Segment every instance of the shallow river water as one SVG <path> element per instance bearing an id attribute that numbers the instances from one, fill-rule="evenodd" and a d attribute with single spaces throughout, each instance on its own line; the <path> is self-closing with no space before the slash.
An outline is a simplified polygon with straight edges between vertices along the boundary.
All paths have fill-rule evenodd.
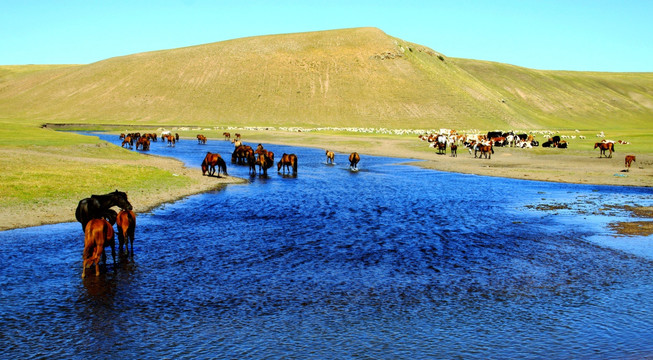
<path id="1" fill-rule="evenodd" d="M 325 165 L 324 150 L 263 144 L 278 157 L 285 152 L 299 155 L 298 176 L 283 176 L 271 168 L 267 178 L 247 175 L 247 168 L 230 164 L 231 143 L 217 139 L 200 146 L 193 140 L 183 140 L 173 148 L 153 142 L 150 153 L 176 157 L 198 169 L 206 151 L 219 152 L 227 160 L 229 174 L 249 179 L 249 185 L 231 185 L 222 190 L 193 196 L 137 215 L 134 262 L 123 259 L 114 267 L 110 259 L 106 273 L 81 279 L 83 236 L 78 223 L 66 223 L 0 232 L 0 358 L 386 358 L 390 359 L 439 358 L 595 358 L 636 359 L 653 357 L 653 250 L 650 237 L 632 239 L 611 237 L 605 223 L 627 215 L 615 210 L 611 219 L 593 213 L 597 206 L 625 204 L 652 206 L 653 195 L 650 189 L 548 183 L 445 173 L 399 164 L 403 159 L 362 156 L 358 172 L 350 172 L 345 154 L 336 154 L 336 165 Z M 535 210 L 541 204 L 571 204 L 570 208 L 556 211 Z M 117 136 L 100 134 L 101 138 L 119 144 Z"/>

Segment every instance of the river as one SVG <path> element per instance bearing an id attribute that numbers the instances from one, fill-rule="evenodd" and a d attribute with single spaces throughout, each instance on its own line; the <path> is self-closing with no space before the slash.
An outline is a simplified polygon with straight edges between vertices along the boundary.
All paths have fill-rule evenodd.
<path id="1" fill-rule="evenodd" d="M 285 176 L 270 168 L 268 177 L 249 176 L 246 167 L 229 163 L 233 144 L 214 139 L 201 146 L 194 140 L 182 140 L 174 148 L 154 142 L 149 153 L 175 157 L 198 169 L 206 151 L 219 152 L 227 161 L 229 174 L 249 179 L 249 183 L 193 196 L 137 215 L 134 262 L 123 259 L 114 267 L 110 259 L 106 273 L 81 279 L 83 236 L 78 223 L 66 223 L 0 232 L 0 357 L 5 358 L 321 358 L 498 358 L 610 358 L 619 359 L 653 357 L 653 249 L 651 237 L 614 238 L 605 224 L 629 216 L 615 207 L 610 217 L 595 213 L 597 207 L 625 204 L 653 205 L 651 189 L 550 183 L 446 173 L 399 164 L 407 160 L 362 155 L 357 173 L 349 170 L 346 154 L 336 154 L 336 165 L 326 165 L 324 150 L 265 144 L 278 158 L 283 152 L 297 154 L 300 163 L 297 176 Z M 537 210 L 538 205 L 567 204 L 557 210 Z M 94 134 L 115 144 L 120 144 L 116 135 Z"/>

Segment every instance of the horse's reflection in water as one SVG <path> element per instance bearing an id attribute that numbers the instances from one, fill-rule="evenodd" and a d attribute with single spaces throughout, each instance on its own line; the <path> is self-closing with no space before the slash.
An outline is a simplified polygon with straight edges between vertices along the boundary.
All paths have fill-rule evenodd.
<path id="1" fill-rule="evenodd" d="M 105 303 L 111 303 L 116 289 L 116 282 L 114 278 L 110 277 L 103 273 L 99 276 L 93 276 L 87 277 L 83 279 L 83 285 L 86 291 L 87 295 L 91 298 L 98 299 Z"/>
<path id="2" fill-rule="evenodd" d="M 128 281 L 131 276 L 136 271 L 136 265 L 133 259 L 126 253 L 119 254 L 117 263 L 113 266 L 109 264 L 101 266 L 101 271 L 99 276 L 88 276 L 82 279 L 87 295 L 91 298 L 102 301 L 104 303 L 111 303 L 118 286 L 120 282 Z"/>

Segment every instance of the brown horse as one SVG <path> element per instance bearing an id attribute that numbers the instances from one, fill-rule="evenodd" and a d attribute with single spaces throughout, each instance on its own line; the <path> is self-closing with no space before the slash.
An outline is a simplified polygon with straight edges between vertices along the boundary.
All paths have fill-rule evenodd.
<path id="1" fill-rule="evenodd" d="M 287 168 L 288 172 L 290 172 L 290 168 L 292 168 L 293 175 L 297 173 L 297 167 L 298 165 L 297 160 L 297 156 L 294 154 L 288 154 L 284 153 L 281 158 L 277 165 L 278 169 L 280 172 L 283 166 L 283 173 L 285 173 Z"/>
<path id="2" fill-rule="evenodd" d="M 199 134 L 197 135 L 198 143 L 199 144 L 206 144 L 207 139 L 206 136 L 202 135 L 203 134 Z"/>
<path id="3" fill-rule="evenodd" d="M 125 136 L 123 141 L 121 145 L 123 147 L 125 147 L 125 145 L 129 146 L 129 148 L 132 148 L 133 146 L 133 140 L 131 136 Z"/>
<path id="4" fill-rule="evenodd" d="M 115 254 L 114 245 L 115 247 L 114 232 L 112 226 L 105 219 L 92 219 L 86 224 L 85 235 L 85 242 L 83 254 L 83 265 L 82 278 L 84 278 L 86 268 L 95 264 L 96 276 L 100 276 L 99 265 L 101 259 L 106 265 L 106 260 L 105 247 L 110 246 L 112 251 L 112 255 L 115 268 Z"/>
<path id="5" fill-rule="evenodd" d="M 208 172 L 208 176 L 214 176 L 216 169 L 216 164 L 218 167 L 218 173 L 217 177 L 220 177 L 220 169 L 225 174 L 223 175 L 228 175 L 227 172 L 226 164 L 224 160 L 218 153 L 207 152 L 207 153 L 201 165 L 202 171 L 203 176 Z"/>
<path id="6" fill-rule="evenodd" d="M 439 155 L 443 155 L 446 154 L 447 143 L 445 142 L 438 142 L 437 145 L 437 152 Z"/>
<path id="7" fill-rule="evenodd" d="M 350 169 L 354 170 L 358 170 L 357 167 L 358 162 L 360 161 L 360 157 L 358 153 L 356 152 L 352 152 L 349 157 L 350 165 Z"/>
<path id="8" fill-rule="evenodd" d="M 140 149 L 139 148 L 139 146 L 142 151 L 149 151 L 150 147 L 150 140 L 146 137 L 141 137 L 137 140 L 136 145 L 136 150 Z"/>
<path id="9" fill-rule="evenodd" d="M 259 167 L 259 173 L 261 173 L 262 172 L 264 176 L 267 176 L 267 169 L 271 168 L 274 164 L 274 153 L 264 150 L 259 150 L 255 152 L 258 154 L 258 159 L 257 157 L 256 163 Z"/>
<path id="10" fill-rule="evenodd" d="M 242 165 L 247 161 L 250 156 L 250 155 L 254 156 L 254 150 L 248 145 L 240 145 L 235 147 L 233 152 L 232 154 L 231 161 L 232 163 L 236 163 L 240 165 Z"/>
<path id="11" fill-rule="evenodd" d="M 175 136 L 174 136 L 170 134 L 165 134 L 167 135 L 162 135 L 161 137 L 163 141 L 167 141 L 168 146 L 170 146 L 174 147 L 176 141 Z"/>
<path id="12" fill-rule="evenodd" d="M 475 152 L 475 156 L 476 158 L 476 151 L 480 151 L 479 159 L 484 156 L 488 159 L 491 159 L 491 154 L 495 153 L 494 152 L 493 147 L 492 145 L 483 145 L 479 144 L 476 149 Z"/>
<path id="13" fill-rule="evenodd" d="M 610 142 L 598 142 L 594 144 L 594 149 L 599 148 L 600 150 L 600 154 L 599 158 L 603 157 L 601 156 L 606 156 L 607 159 L 608 158 L 612 158 L 612 153 L 615 152 L 614 147 L 614 143 Z M 609 155 L 610 156 L 606 155 L 606 151 L 609 151 Z"/>
<path id="14" fill-rule="evenodd" d="M 626 155 L 625 160 L 625 166 L 627 169 L 628 172 L 630 168 L 632 163 L 636 161 L 636 156 L 632 155 Z"/>
<path id="15" fill-rule="evenodd" d="M 251 175 L 255 175 L 256 173 L 256 167 L 257 163 L 256 158 L 253 151 L 249 152 L 248 152 L 246 160 L 249 168 L 249 174 Z"/>
<path id="16" fill-rule="evenodd" d="M 334 164 L 334 159 L 335 155 L 333 151 L 326 150 L 327 164 Z"/>
<path id="17" fill-rule="evenodd" d="M 134 212 L 130 210 L 123 210 L 117 215 L 116 222 L 118 231 L 119 247 L 119 254 L 123 254 L 123 244 L 125 245 L 125 249 L 128 255 L 131 255 L 132 259 L 134 254 L 133 249 L 134 235 L 136 223 L 136 216 Z"/>
<path id="18" fill-rule="evenodd" d="M 450 145 L 451 157 L 457 157 L 457 144 L 453 143 Z"/>

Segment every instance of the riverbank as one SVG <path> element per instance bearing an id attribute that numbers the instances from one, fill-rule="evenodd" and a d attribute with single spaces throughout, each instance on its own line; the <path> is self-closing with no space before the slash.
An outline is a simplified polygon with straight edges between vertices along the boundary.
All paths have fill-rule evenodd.
<path id="1" fill-rule="evenodd" d="M 344 134 L 327 134 L 278 131 L 246 131 L 241 131 L 244 143 L 254 145 L 261 143 L 291 145 L 327 149 L 338 152 L 336 162 L 347 162 L 346 155 L 355 150 L 362 155 L 360 166 L 365 167 L 365 155 L 371 155 L 410 159 L 409 164 L 440 171 L 513 178 L 527 180 L 584 184 L 653 187 L 653 156 L 647 153 L 637 153 L 637 160 L 628 172 L 624 172 L 623 157 L 630 152 L 628 146 L 620 146 L 612 158 L 598 158 L 598 150 L 592 150 L 592 140 L 574 142 L 570 149 L 542 149 L 495 148 L 495 152 L 490 159 L 477 159 L 464 148 L 460 148 L 457 157 L 452 157 L 449 152 L 445 155 L 437 155 L 435 150 L 415 137 L 399 136 L 377 136 Z M 187 168 L 179 160 L 154 156 L 143 156 L 131 153 L 134 158 L 129 160 L 120 159 L 120 164 L 141 167 L 157 168 L 173 177 L 177 176 L 186 180 L 183 186 L 158 185 L 148 181 L 146 187 L 136 184 L 127 192 L 136 212 L 145 212 L 164 203 L 175 201 L 190 195 L 217 189 L 228 184 L 247 183 L 244 179 L 225 177 L 221 178 L 202 176 L 200 170 Z M 47 202 L 47 206 L 37 203 L 18 203 L 0 207 L 0 230 L 74 221 L 74 210 L 79 199 L 92 194 L 62 196 L 58 191 L 58 199 Z M 101 167 L 116 163 L 116 159 L 109 159 L 99 156 L 91 161 Z M 87 164 L 89 159 L 76 154 L 78 164 Z M 221 133 L 204 133 L 211 139 L 221 139 Z M 10 150 L 24 155 L 34 149 Z M 190 133 L 182 133 L 182 137 L 190 139 L 194 136 Z M 45 163 L 56 163 L 62 159 L 57 157 Z M 65 157 L 70 158 L 69 149 Z M 41 157 L 45 150 L 40 150 Z"/>
<path id="2" fill-rule="evenodd" d="M 446 155 L 437 155 L 435 149 L 429 148 L 427 142 L 420 141 L 415 137 L 394 137 L 338 135 L 325 135 L 310 133 L 265 132 L 265 133 L 243 134 L 243 142 L 248 143 L 264 142 L 327 149 L 341 153 L 348 154 L 355 151 L 362 154 L 421 160 L 409 164 L 441 171 L 539 181 L 601 185 L 653 187 L 653 154 L 635 152 L 627 145 L 617 145 L 612 158 L 599 157 L 599 151 L 592 148 L 596 139 L 578 140 L 572 142 L 569 149 L 541 148 L 524 149 L 505 147 L 495 147 L 491 159 L 480 159 L 469 153 L 467 149 L 459 147 L 457 157 L 452 157 L 448 149 Z M 636 154 L 637 160 L 627 172 L 624 167 L 624 158 L 626 154 Z M 360 164 L 364 167 L 364 156 Z"/>
<path id="3" fill-rule="evenodd" d="M 181 187 L 168 185 L 164 183 L 148 184 L 145 190 L 127 191 L 129 201 L 133 206 L 136 213 L 146 212 L 165 203 L 176 201 L 188 196 L 200 193 L 219 189 L 229 184 L 243 184 L 248 182 L 244 179 L 228 176 L 215 177 L 203 176 L 199 168 L 188 168 L 180 161 L 170 158 L 155 156 L 146 156 L 140 160 L 122 161 L 122 165 L 154 167 L 166 172 L 173 177 L 182 177 L 188 179 L 185 186 Z M 45 207 L 37 204 L 16 204 L 0 209 L 0 231 L 12 229 L 67 222 L 75 222 L 75 211 L 79 198 L 63 199 L 49 203 Z M 100 166 L 105 162 L 112 162 L 109 160 L 95 160 Z"/>

